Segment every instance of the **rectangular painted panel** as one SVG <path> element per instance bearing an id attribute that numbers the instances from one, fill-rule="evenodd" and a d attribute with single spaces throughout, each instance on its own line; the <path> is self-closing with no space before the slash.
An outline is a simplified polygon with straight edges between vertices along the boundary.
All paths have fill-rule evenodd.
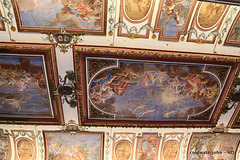
<path id="1" fill-rule="evenodd" d="M 70 134 L 72 133 L 60 132 L 44 132 L 45 143 L 46 151 L 46 159 L 86 159 L 103 160 L 103 143 L 104 137 L 103 133 L 87 132 L 89 133 L 77 133 L 74 135 Z"/>
<path id="2" fill-rule="evenodd" d="M 188 151 L 188 158 L 189 160 L 196 159 L 218 159 L 231 160 L 236 159 L 235 157 L 237 149 L 239 142 L 240 135 L 238 134 L 222 134 L 218 135 L 214 134 L 204 134 L 198 133 L 200 134 L 193 134 L 190 141 Z"/>
<path id="3" fill-rule="evenodd" d="M 219 117 L 221 105 L 234 76 L 238 63 L 227 62 L 219 61 L 215 56 L 214 60 L 200 60 L 194 59 L 193 55 L 186 58 L 173 58 L 181 54 L 177 53 L 161 53 L 164 57 L 156 57 L 157 53 L 153 52 L 130 51 L 126 50 L 96 49 L 87 48 L 75 53 L 75 69 L 77 74 L 82 76 L 77 78 L 77 87 L 83 92 L 82 96 L 78 96 L 82 119 L 81 123 L 88 125 L 122 125 L 141 126 L 152 125 L 171 126 L 192 125 L 213 125 L 213 121 Z"/>
<path id="4" fill-rule="evenodd" d="M 89 34 L 105 34 L 106 26 L 105 28 L 106 8 L 107 1 L 105 0 L 84 1 L 78 0 L 41 0 L 37 1 L 33 0 L 27 0 L 21 1 L 13 0 L 14 8 L 16 10 L 15 14 L 17 18 L 18 27 L 19 31 L 41 32 L 44 31 L 55 31 L 62 27 L 66 29 L 66 31 L 75 32 L 83 32 Z"/>

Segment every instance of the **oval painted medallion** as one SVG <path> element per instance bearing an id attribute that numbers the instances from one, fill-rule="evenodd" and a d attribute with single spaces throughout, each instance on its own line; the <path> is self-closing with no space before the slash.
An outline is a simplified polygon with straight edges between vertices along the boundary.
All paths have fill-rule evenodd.
<path id="1" fill-rule="evenodd" d="M 178 154 L 178 143 L 175 141 L 169 141 L 165 143 L 162 151 L 162 156 L 164 160 L 175 160 Z"/>
<path id="2" fill-rule="evenodd" d="M 198 22 L 199 26 L 205 29 L 208 29 L 214 27 L 219 21 L 222 17 L 222 16 L 225 11 L 227 7 L 227 5 L 223 4 L 216 3 L 204 2 L 201 7 L 199 11 L 198 18 Z"/>
<path id="3" fill-rule="evenodd" d="M 115 147 L 115 156 L 116 160 L 129 160 L 131 156 L 132 152 L 132 148 L 129 142 L 125 141 L 121 141 L 123 142 L 119 142 Z"/>
<path id="4" fill-rule="evenodd" d="M 148 15 L 153 0 L 125 0 L 124 6 L 124 10 L 126 15 L 129 19 L 137 21 L 135 20 L 141 20 Z"/>
<path id="5" fill-rule="evenodd" d="M 31 160 L 33 158 L 34 152 L 34 147 L 32 143 L 33 142 L 28 141 L 30 140 L 23 139 L 21 141 L 20 139 L 17 143 L 17 154 L 20 160 Z"/>

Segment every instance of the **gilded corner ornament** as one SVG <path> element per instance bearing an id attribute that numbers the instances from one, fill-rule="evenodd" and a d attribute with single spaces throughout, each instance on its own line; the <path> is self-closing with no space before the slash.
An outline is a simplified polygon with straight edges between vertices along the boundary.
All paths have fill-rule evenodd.
<path id="1" fill-rule="evenodd" d="M 228 131 L 228 130 L 224 125 L 222 122 L 221 124 L 215 127 L 208 131 L 211 133 L 216 133 L 216 135 L 219 135 L 221 133 L 227 133 Z"/>
<path id="2" fill-rule="evenodd" d="M 74 45 L 78 45 L 77 44 L 82 42 L 83 41 L 82 36 L 83 38 L 83 34 L 70 34 L 66 32 L 64 28 L 61 28 L 61 31 L 58 33 L 43 33 L 47 35 L 47 37 L 42 39 L 45 41 L 47 41 L 54 45 L 57 49 L 57 47 L 59 48 L 61 52 L 65 53 L 68 52 L 68 49 L 73 48 Z"/>

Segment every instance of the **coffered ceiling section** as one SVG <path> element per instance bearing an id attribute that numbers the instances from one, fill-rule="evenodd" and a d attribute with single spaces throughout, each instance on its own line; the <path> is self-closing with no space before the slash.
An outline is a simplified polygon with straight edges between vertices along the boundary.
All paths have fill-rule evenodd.
<path id="1" fill-rule="evenodd" d="M 19 31 L 38 32 L 55 31 L 59 31 L 59 28 L 62 27 L 66 28 L 66 31 L 73 32 L 93 34 L 105 34 L 106 28 L 106 23 L 103 21 L 106 19 L 107 1 L 105 0 L 84 1 L 84 2 L 77 0 L 68 1 L 70 0 L 49 0 L 45 1 L 37 0 L 39 1 L 33 0 L 14 0 L 12 1 L 15 13 L 17 23 Z"/>
<path id="2" fill-rule="evenodd" d="M 78 75 L 82 75 L 77 77 L 77 86 L 82 92 L 82 96 L 79 97 L 79 101 L 81 122 L 84 125 L 134 126 L 181 126 L 214 126 L 223 110 L 224 97 L 226 96 L 239 64 L 237 57 L 214 56 L 206 55 L 202 58 L 188 53 L 170 52 L 166 52 L 135 50 L 131 51 L 113 48 L 106 48 L 76 47 L 75 58 L 75 71 Z"/>
<path id="3" fill-rule="evenodd" d="M 240 100 L 239 52 L 240 40 L 240 6 L 223 3 L 215 3 L 193 0 L 0 0 L 0 123 L 63 124 L 69 120 L 73 120 L 85 126 L 121 126 L 144 127 L 213 127 L 219 122 L 223 122 L 230 127 L 240 128 L 240 106 L 237 106 Z"/>
<path id="4" fill-rule="evenodd" d="M 16 45 L 0 43 L 0 96 L 0 103 L 1 101 L 0 110 L 0 123 L 5 123 L 22 124 L 26 123 L 31 124 L 63 124 L 64 122 L 62 114 L 62 104 L 59 96 L 55 96 L 53 92 L 58 84 L 58 79 L 56 67 L 56 60 L 54 51 L 52 45 L 30 45 L 26 46 L 20 44 Z"/>

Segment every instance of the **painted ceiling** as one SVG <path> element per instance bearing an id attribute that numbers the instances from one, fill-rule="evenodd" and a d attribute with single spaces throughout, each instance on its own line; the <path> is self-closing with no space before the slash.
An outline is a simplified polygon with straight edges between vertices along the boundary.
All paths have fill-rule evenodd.
<path id="1" fill-rule="evenodd" d="M 240 159 L 240 149 L 239 145 L 240 137 L 240 77 L 239 73 L 240 59 L 240 8 L 238 0 L 231 0 L 232 5 L 226 4 L 227 1 L 219 0 L 215 3 L 192 0 L 63 0 L 0 0 L 0 159 L 74 159 L 109 160 L 160 159 L 188 160 L 193 159 Z"/>
<path id="2" fill-rule="evenodd" d="M 85 126 L 166 127 L 214 127 L 222 122 L 226 127 L 236 128 L 240 126 L 239 86 L 240 38 L 240 7 L 236 5 L 230 5 L 192 0 L 123 0 L 119 1 L 93 0 L 49 0 L 45 1 L 37 0 L 1 0 L 0 11 L 1 22 L 0 27 L 0 61 L 1 73 L 0 90 L 1 94 L 0 123 L 35 124 L 54 124 L 61 125 L 66 123 L 70 120 Z"/>

